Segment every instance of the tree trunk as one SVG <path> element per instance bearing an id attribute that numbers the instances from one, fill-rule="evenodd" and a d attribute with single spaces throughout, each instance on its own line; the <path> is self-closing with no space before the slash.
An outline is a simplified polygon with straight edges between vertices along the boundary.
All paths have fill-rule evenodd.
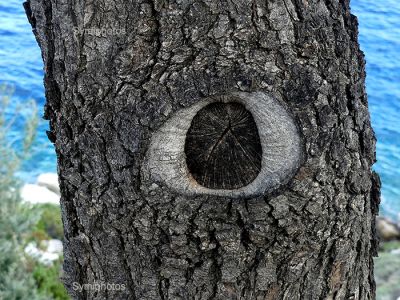
<path id="1" fill-rule="evenodd" d="M 50 121 L 49 139 L 55 144 L 58 161 L 64 229 L 64 282 L 71 296 L 78 299 L 375 299 L 372 257 L 376 254 L 375 216 L 378 210 L 380 179 L 370 168 L 375 161 L 375 137 L 370 123 L 365 88 L 365 62 L 357 41 L 357 18 L 350 14 L 349 0 L 309 0 L 139 1 L 107 0 L 85 1 L 28 0 L 25 4 L 26 12 L 42 51 L 45 67 L 46 104 L 44 117 Z M 82 285 L 95 283 L 109 284 L 99 287 Z M 213 133 L 220 137 L 211 141 Z"/>

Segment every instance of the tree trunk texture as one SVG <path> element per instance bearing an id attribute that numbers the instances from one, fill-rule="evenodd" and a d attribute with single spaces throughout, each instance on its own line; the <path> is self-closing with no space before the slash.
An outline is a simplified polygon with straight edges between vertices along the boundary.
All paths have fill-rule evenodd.
<path id="1" fill-rule="evenodd" d="M 44 117 L 50 121 L 49 139 L 55 144 L 62 197 L 61 202 L 64 230 L 64 282 L 71 296 L 78 299 L 376 299 L 372 257 L 378 253 L 374 217 L 378 212 L 380 180 L 370 167 L 375 161 L 375 138 L 370 122 L 365 86 L 365 62 L 357 40 L 357 18 L 350 14 L 349 0 L 201 0 L 143 0 L 139 1 L 109 0 L 84 1 L 29 0 L 24 5 L 42 52 L 45 68 L 46 105 Z M 294 119 L 302 142 L 302 160 L 295 173 L 276 189 L 254 196 L 232 197 L 203 193 L 188 195 L 143 175 L 143 167 L 152 137 L 174 114 L 207 98 L 236 92 L 269 94 L 278 99 Z M 125 289 L 76 289 L 76 284 L 104 283 L 125 285 Z M 208 115 L 198 114 L 196 126 Z M 203 159 L 196 156 L 192 159 L 194 167 Z M 222 179 L 213 186 L 225 186 Z M 247 126 L 255 126 L 250 118 Z M 253 149 L 260 149 L 258 140 Z"/>

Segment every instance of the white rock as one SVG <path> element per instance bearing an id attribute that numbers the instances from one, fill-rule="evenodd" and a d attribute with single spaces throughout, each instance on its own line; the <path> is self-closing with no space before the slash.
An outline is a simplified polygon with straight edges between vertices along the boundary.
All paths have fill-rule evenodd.
<path id="1" fill-rule="evenodd" d="M 47 247 L 46 251 L 50 253 L 62 254 L 63 252 L 63 246 L 62 241 L 61 241 L 57 239 L 52 239 L 48 241 L 47 240 Z"/>
<path id="2" fill-rule="evenodd" d="M 55 193 L 51 191 L 44 187 L 33 184 L 25 184 L 22 188 L 20 194 L 21 192 L 21 197 L 23 202 L 34 204 L 39 204 L 48 203 L 52 204 L 59 205 L 60 196 Z"/>
<path id="3" fill-rule="evenodd" d="M 390 220 L 383 217 L 377 217 L 376 221 L 376 227 L 379 235 L 382 240 L 387 241 L 398 239 L 400 238 L 400 230 L 395 223 Z"/>
<path id="4" fill-rule="evenodd" d="M 394 249 L 390 251 L 391 254 L 400 255 L 400 249 Z M 400 298 L 398 299 L 400 300 Z"/>
<path id="5" fill-rule="evenodd" d="M 53 262 L 54 261 L 59 259 L 59 255 L 54 253 L 44 252 L 40 258 L 39 261 L 47 265 L 51 265 Z"/>
<path id="6" fill-rule="evenodd" d="M 40 250 L 37 248 L 35 243 L 31 242 L 25 248 L 25 253 L 34 258 L 39 259 L 41 256 L 41 250 Z"/>
<path id="7" fill-rule="evenodd" d="M 49 248 L 52 242 L 50 241 L 56 241 L 60 242 L 62 241 L 54 240 L 52 240 L 48 241 L 43 241 L 48 244 L 47 252 L 40 249 L 36 246 L 36 243 L 32 242 L 27 245 L 25 249 L 25 253 L 40 262 L 46 265 L 51 265 L 54 261 L 59 259 L 60 255 L 60 254 L 52 252 L 49 251 Z"/>
<path id="8" fill-rule="evenodd" d="M 58 175 L 54 173 L 44 173 L 40 175 L 39 175 L 37 179 L 37 185 L 45 187 L 51 191 L 59 195 L 60 195 L 60 191 L 58 179 Z"/>

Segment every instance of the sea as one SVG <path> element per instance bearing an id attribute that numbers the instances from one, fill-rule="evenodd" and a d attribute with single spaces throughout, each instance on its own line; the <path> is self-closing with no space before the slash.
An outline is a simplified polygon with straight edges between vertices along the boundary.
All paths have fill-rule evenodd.
<path id="1" fill-rule="evenodd" d="M 358 17 L 359 23 L 359 40 L 367 61 L 367 80 L 366 84 L 373 127 L 377 137 L 377 162 L 373 167 L 381 175 L 382 189 L 381 214 L 400 221 L 400 124 L 399 120 L 400 110 L 400 0 L 351 0 L 352 13 Z M 45 101 L 43 83 L 43 64 L 39 48 L 35 40 L 23 10 L 22 1 L 14 0 L 0 0 L 0 85 L 4 84 L 15 87 L 7 113 L 8 117 L 12 118 L 13 111 L 17 108 L 19 112 L 10 133 L 10 146 L 19 147 L 24 134 L 24 118 L 29 115 L 31 109 L 27 108 L 26 102 L 30 99 L 34 99 L 39 109 L 38 114 L 42 115 Z M 39 173 L 50 172 L 56 172 L 56 158 L 53 145 L 49 142 L 45 133 L 48 128 L 48 122 L 41 120 L 30 157 L 23 165 L 18 175 L 21 179 L 27 182 L 34 182 Z"/>

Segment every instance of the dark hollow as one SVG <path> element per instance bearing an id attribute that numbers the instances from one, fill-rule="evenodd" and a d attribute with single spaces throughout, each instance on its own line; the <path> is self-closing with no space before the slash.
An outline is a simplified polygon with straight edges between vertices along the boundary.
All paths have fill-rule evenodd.
<path id="1" fill-rule="evenodd" d="M 187 133 L 185 144 L 185 150 L 187 166 L 194 179 L 202 186 L 213 189 L 237 189 L 245 186 L 252 182 L 257 176 L 261 169 L 262 149 L 258 130 L 254 119 L 251 113 L 241 104 L 232 102 L 228 103 L 217 102 L 208 105 L 200 110 L 195 116 Z"/>

